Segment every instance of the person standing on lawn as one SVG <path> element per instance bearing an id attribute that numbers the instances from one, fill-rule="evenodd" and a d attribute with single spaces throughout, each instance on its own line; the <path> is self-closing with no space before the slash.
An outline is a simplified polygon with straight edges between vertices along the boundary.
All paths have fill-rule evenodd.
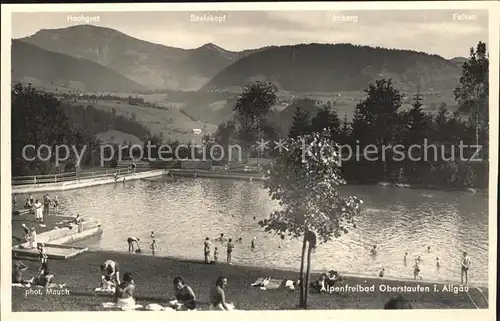
<path id="1" fill-rule="evenodd" d="M 153 257 L 156 253 L 157 247 L 156 240 L 153 239 L 152 244 L 151 242 L 150 248 L 152 252 Z"/>

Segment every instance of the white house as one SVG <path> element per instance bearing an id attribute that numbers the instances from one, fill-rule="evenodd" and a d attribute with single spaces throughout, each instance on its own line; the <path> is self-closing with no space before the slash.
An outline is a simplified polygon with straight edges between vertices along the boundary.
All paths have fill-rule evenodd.
<path id="1" fill-rule="evenodd" d="M 202 132 L 202 130 L 200 129 L 192 129 L 192 132 L 196 135 L 200 135 Z"/>

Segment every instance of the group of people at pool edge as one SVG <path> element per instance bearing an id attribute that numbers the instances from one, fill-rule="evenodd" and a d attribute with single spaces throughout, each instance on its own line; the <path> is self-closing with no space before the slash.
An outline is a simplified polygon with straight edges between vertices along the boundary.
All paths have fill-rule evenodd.
<path id="1" fill-rule="evenodd" d="M 44 220 L 44 217 L 48 216 L 50 213 L 51 206 L 54 210 L 54 214 L 58 215 L 59 207 L 59 200 L 56 195 L 52 200 L 47 192 L 46 194 L 43 195 L 43 205 L 39 199 L 35 199 L 30 193 L 24 205 L 24 209 L 29 209 L 31 213 L 35 213 L 35 221 L 43 224 Z M 17 204 L 16 196 L 13 194 L 12 201 L 12 208 L 15 209 Z"/>
<path id="2" fill-rule="evenodd" d="M 219 249 L 216 245 L 212 253 L 212 243 L 209 237 L 206 237 L 204 243 L 204 264 L 215 264 L 219 262 Z M 461 266 L 461 285 L 468 285 L 468 272 L 472 262 L 465 250 L 462 255 Z M 232 238 L 226 239 L 224 233 L 222 233 L 214 240 L 223 244 L 227 241 L 226 248 L 227 258 L 226 263 L 232 265 L 232 253 L 235 246 L 232 240 Z M 420 265 L 423 261 L 420 255 L 414 259 L 413 273 L 414 279 L 423 279 L 420 273 Z M 129 247 L 129 252 L 141 252 L 139 245 L 139 238 L 129 237 L 127 240 Z M 150 249 L 154 256 L 157 252 L 157 245 L 154 232 L 151 232 L 152 244 L 151 242 Z M 256 237 L 252 237 L 250 246 L 252 250 L 256 250 Z M 379 272 L 378 276 L 382 278 L 386 275 L 386 270 L 383 266 Z M 373 257 L 377 256 L 377 246 L 374 245 L 370 252 Z M 403 260 L 406 267 L 408 263 L 408 251 L 406 251 Z M 436 269 L 440 269 L 440 262 L 439 258 L 436 258 Z M 237 239 L 237 243 L 242 243 L 242 236 Z M 427 248 L 428 253 L 432 252 L 430 244 Z M 321 283 L 321 278 L 317 281 Z M 138 248 L 136 250 L 134 245 Z"/>
<path id="3" fill-rule="evenodd" d="M 467 252 L 464 251 L 462 254 L 461 265 L 460 264 L 461 274 L 461 285 L 468 285 L 468 272 L 472 262 Z M 418 278 L 422 281 L 422 276 L 420 276 L 420 265 L 423 261 L 420 255 L 414 259 L 413 271 L 414 281 Z M 377 256 L 377 247 L 378 246 L 374 245 L 370 252 L 373 257 Z M 406 250 L 403 261 L 405 266 L 407 266 L 408 258 L 409 253 Z M 439 258 L 440 257 L 436 257 L 436 269 L 439 270 L 441 265 Z M 379 273 L 379 277 L 384 277 L 386 269 L 382 267 Z M 429 253 L 431 252 L 431 248 L 430 244 L 427 248 L 427 252 Z M 465 278 L 465 283 L 463 282 Z"/>
<path id="4" fill-rule="evenodd" d="M 118 263 L 112 260 L 107 260 L 100 266 L 101 276 L 101 288 L 110 288 L 114 294 L 114 303 L 116 308 L 135 307 L 135 293 L 136 287 L 132 273 L 127 272 L 123 274 L 122 280 L 120 280 L 120 268 Z M 48 257 L 44 248 L 43 244 L 39 244 L 39 258 L 41 265 L 39 271 L 39 275 L 29 280 L 22 279 L 22 272 L 26 271 L 26 266 L 22 262 L 17 261 L 13 272 L 13 282 L 23 284 L 38 285 L 47 287 L 51 282 L 54 275 L 49 272 L 48 263 Z M 192 288 L 180 277 L 175 277 L 173 281 L 175 296 L 173 300 L 168 302 L 168 308 L 178 311 L 187 311 L 196 310 L 198 306 L 196 295 Z M 234 305 L 227 302 L 224 289 L 227 287 L 228 281 L 227 277 L 221 276 L 216 280 L 215 284 L 210 291 L 210 309 L 215 310 L 229 311 L 234 309 Z M 385 305 L 384 309 L 412 309 L 411 304 L 402 297 L 393 298 Z M 466 285 L 468 281 L 467 271 L 471 263 L 470 259 L 464 251 L 462 263 L 462 285 L 464 276 Z M 210 261 L 210 252 L 211 244 L 209 238 L 206 238 L 204 247 L 205 261 L 211 263 L 217 261 L 215 252 L 214 254 L 214 260 Z M 136 248 L 140 250 L 138 238 L 131 237 L 127 239 L 130 252 L 135 252 Z M 231 239 L 225 239 L 222 233 L 216 240 L 220 242 L 228 242 L 228 251 L 231 252 L 234 247 Z M 331 279 L 339 280 L 338 273 L 330 271 L 332 275 L 328 275 L 327 281 Z M 153 246 L 156 242 L 154 232 L 151 232 L 152 244 L 152 252 L 157 249 Z M 376 246 L 374 246 L 371 252 L 372 255 L 376 255 Z M 252 249 L 256 248 L 254 237 L 251 244 Z M 228 259 L 228 263 L 231 264 L 231 257 L 229 252 Z M 241 242 L 241 237 L 236 241 Z"/>
<path id="5" fill-rule="evenodd" d="M 212 251 L 211 250 L 212 244 L 209 237 L 206 237 L 204 243 L 204 263 L 209 264 L 213 264 L 218 263 L 219 255 L 219 250 L 217 246 L 214 247 L 213 256 L 213 260 L 211 260 L 211 255 Z M 228 264 L 232 264 L 232 253 L 235 246 L 232 240 L 232 238 L 226 239 L 222 232 L 219 237 L 214 240 L 223 243 L 227 241 L 226 250 L 227 256 L 227 260 L 226 260 Z M 256 247 L 256 237 L 253 237 L 250 246 L 253 251 Z M 241 236 L 237 240 L 238 243 L 242 243 L 243 240 Z"/>
<path id="6" fill-rule="evenodd" d="M 114 296 L 117 307 L 135 305 L 135 285 L 132 273 L 124 273 L 121 282 L 119 272 L 118 263 L 108 259 L 101 267 L 101 286 L 109 287 L 114 289 Z M 20 261 L 16 262 L 14 273 L 13 282 L 32 285 L 49 286 L 54 275 L 49 272 L 46 250 L 42 243 L 32 247 L 39 249 L 41 266 L 38 275 L 28 280 L 22 279 L 22 272 L 26 270 L 26 266 Z M 176 277 L 173 281 L 176 298 L 169 302 L 169 307 L 175 310 L 193 310 L 197 308 L 196 296 L 190 286 L 186 284 L 181 277 Z M 224 291 L 228 281 L 226 277 L 220 276 L 210 292 L 210 305 L 212 309 L 228 311 L 234 309 L 234 305 L 227 303 Z M 206 237 L 203 243 L 204 263 L 210 264 L 219 263 L 219 246 L 213 247 L 210 237 Z M 232 254 L 236 243 L 243 243 L 243 237 L 235 238 L 234 243 L 232 238 L 228 238 L 222 233 L 213 240 L 225 247 L 227 255 L 227 263 L 232 265 Z M 461 284 L 468 284 L 468 272 L 472 261 L 464 251 L 461 263 Z M 136 253 L 141 252 L 139 243 L 140 239 L 136 237 L 128 237 L 127 240 L 129 253 Z M 414 279 L 423 279 L 420 275 L 420 265 L 423 260 L 419 255 L 415 260 L 414 271 Z M 150 248 L 152 255 L 157 255 L 158 249 L 154 231 L 152 231 Z M 55 201 L 59 202 L 56 195 L 52 201 L 48 194 L 44 194 L 44 202 L 50 207 Z M 252 250 L 256 250 L 256 237 L 252 237 L 250 244 Z M 33 204 L 37 202 L 30 194 L 26 203 Z M 377 256 L 377 246 L 373 246 L 370 252 L 373 256 Z M 33 233 L 32 229 L 23 226 L 27 235 Z M 382 268 L 378 277 L 384 277 L 386 268 Z M 440 269 L 440 260 L 436 257 L 436 268 Z M 404 256 L 404 265 L 407 266 L 408 252 Z M 427 246 L 427 252 L 431 253 L 431 247 Z"/>
<path id="7" fill-rule="evenodd" d="M 204 243 L 204 262 L 207 264 L 213 264 L 218 263 L 219 257 L 219 250 L 217 246 L 214 247 L 213 256 L 212 255 L 212 244 L 209 237 L 206 237 Z M 235 246 L 232 240 L 232 238 L 226 239 L 223 232 L 215 240 L 223 244 L 223 243 L 227 241 L 226 249 L 227 257 L 227 263 L 232 265 L 232 253 Z M 139 244 L 141 238 L 133 237 L 127 237 L 128 251 L 130 253 L 141 253 L 142 251 Z M 151 233 L 151 243 L 149 248 L 151 251 L 152 255 L 156 255 L 158 250 L 158 246 L 156 242 L 154 230 Z M 256 250 L 256 237 L 253 237 L 250 246 L 252 250 Z M 237 240 L 238 243 L 242 243 L 244 238 L 240 237 Z M 210 258 L 213 257 L 213 260 Z"/>

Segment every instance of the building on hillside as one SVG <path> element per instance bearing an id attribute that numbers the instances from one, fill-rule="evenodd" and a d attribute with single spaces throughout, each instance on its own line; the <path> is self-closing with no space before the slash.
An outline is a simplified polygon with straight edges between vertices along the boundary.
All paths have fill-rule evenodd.
<path id="1" fill-rule="evenodd" d="M 196 135 L 200 135 L 202 132 L 202 130 L 200 129 L 192 129 L 192 132 Z"/>

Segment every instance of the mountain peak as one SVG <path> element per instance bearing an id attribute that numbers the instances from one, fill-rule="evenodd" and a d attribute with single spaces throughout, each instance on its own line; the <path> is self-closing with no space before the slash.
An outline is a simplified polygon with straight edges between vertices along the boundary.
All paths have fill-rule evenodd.
<path id="1" fill-rule="evenodd" d="M 198 48 L 200 49 L 204 48 L 202 49 L 215 50 L 220 52 L 224 52 L 228 51 L 220 47 L 213 43 L 208 43 L 203 45 L 202 46 Z"/>
<path id="2" fill-rule="evenodd" d="M 112 32 L 121 33 L 118 31 L 110 28 L 98 26 L 90 24 L 82 24 L 80 25 L 75 25 L 67 27 L 51 29 L 41 29 L 33 35 L 33 36 L 45 33 L 63 33 L 67 32 L 68 33 L 76 31 L 79 32 L 85 31 L 88 32 Z"/>

